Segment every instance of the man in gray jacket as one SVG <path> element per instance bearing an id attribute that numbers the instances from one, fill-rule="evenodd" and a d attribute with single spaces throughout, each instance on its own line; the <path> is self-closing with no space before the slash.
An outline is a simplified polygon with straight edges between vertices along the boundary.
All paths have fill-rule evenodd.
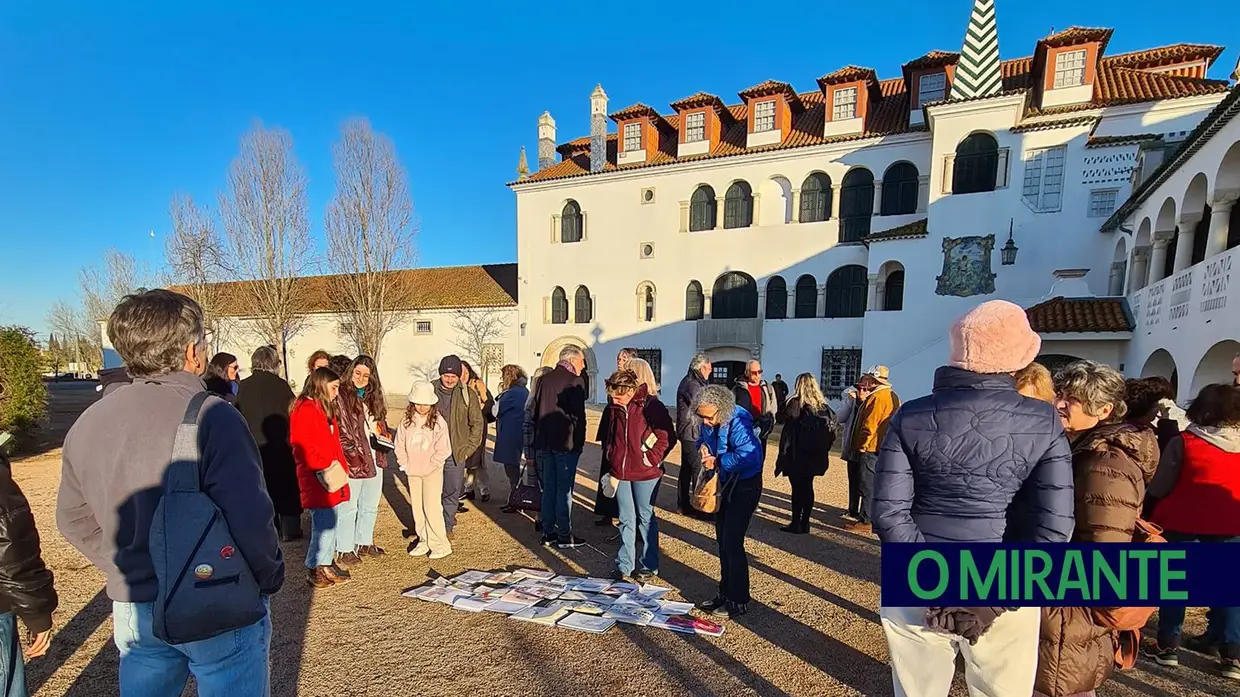
<path id="1" fill-rule="evenodd" d="M 124 297 L 109 319 L 108 336 L 134 379 L 87 409 L 66 436 L 56 518 L 60 533 L 107 576 L 106 591 L 113 602 L 115 642 L 120 652 L 120 694 L 125 695 L 179 695 L 192 671 L 202 694 L 265 697 L 269 692 L 270 615 L 250 625 L 201 641 L 171 646 L 156 637 L 153 630 L 153 605 L 159 589 L 148 540 L 153 516 L 163 496 L 164 477 L 171 463 L 174 437 L 191 399 L 206 389 L 202 378 L 208 360 L 202 309 L 190 298 L 168 290 L 152 290 Z M 209 397 L 202 407 L 199 424 L 201 488 L 220 510 L 241 555 L 248 564 L 264 596 L 281 588 L 285 569 L 257 447 L 240 412 L 219 398 Z"/>
<path id="2" fill-rule="evenodd" d="M 704 515 L 694 509 L 691 502 L 691 485 L 701 466 L 700 454 L 697 444 L 701 424 L 694 414 L 692 404 L 695 397 L 707 384 L 713 366 L 706 354 L 696 354 L 691 361 L 688 372 L 679 384 L 676 395 L 676 429 L 680 447 L 681 468 L 678 477 L 678 506 L 680 514 L 697 517 Z"/>

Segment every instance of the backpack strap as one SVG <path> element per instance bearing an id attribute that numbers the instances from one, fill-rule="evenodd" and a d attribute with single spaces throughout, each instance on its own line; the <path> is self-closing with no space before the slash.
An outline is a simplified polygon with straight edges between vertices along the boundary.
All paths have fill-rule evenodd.
<path id="1" fill-rule="evenodd" d="M 210 393 L 204 391 L 196 394 L 191 398 L 182 420 L 177 429 L 172 450 L 172 457 L 164 487 L 165 494 L 176 492 L 197 492 L 201 490 L 200 473 L 201 456 L 198 435 L 198 418 L 202 408 Z"/>

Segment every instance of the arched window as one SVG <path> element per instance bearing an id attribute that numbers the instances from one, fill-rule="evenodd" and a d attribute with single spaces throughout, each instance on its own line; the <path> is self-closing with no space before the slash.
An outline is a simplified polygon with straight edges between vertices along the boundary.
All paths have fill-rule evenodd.
<path id="1" fill-rule="evenodd" d="M 967 137 L 957 146 L 953 168 L 952 194 L 962 194 L 995 191 L 998 166 L 998 145 L 996 140 L 991 134 L 982 132 L 973 134 Z"/>
<path id="2" fill-rule="evenodd" d="M 725 194 L 724 207 L 724 229 L 738 228 L 751 226 L 753 221 L 753 199 L 751 187 L 744 181 L 737 181 L 730 186 Z"/>
<path id="3" fill-rule="evenodd" d="M 765 319 L 787 319 L 788 294 L 785 280 L 780 276 L 776 275 L 769 279 L 766 286 Z"/>
<path id="4" fill-rule="evenodd" d="M 800 196 L 800 222 L 811 222 L 824 221 L 830 218 L 832 203 L 832 184 L 829 176 L 820 172 L 816 172 L 809 175 L 802 184 Z"/>
<path id="5" fill-rule="evenodd" d="M 885 281 L 884 288 L 884 296 L 883 309 L 887 311 L 902 311 L 905 273 L 904 269 L 894 270 L 889 272 Z"/>
<path id="6" fill-rule="evenodd" d="M 873 173 L 864 168 L 854 168 L 844 177 L 841 188 L 839 241 L 843 243 L 848 242 L 859 242 L 869 233 L 872 213 L 873 213 L 874 183 Z"/>
<path id="7" fill-rule="evenodd" d="M 817 287 L 815 278 L 811 275 L 803 275 L 797 280 L 795 292 L 795 318 L 812 318 L 816 316 L 817 308 Z"/>
<path id="8" fill-rule="evenodd" d="M 587 323 L 593 320 L 593 316 L 592 300 L 588 288 L 584 286 L 579 286 L 575 292 L 574 303 L 574 323 Z"/>
<path id="9" fill-rule="evenodd" d="M 713 287 L 711 311 L 713 319 L 750 318 L 757 318 L 757 301 L 758 297 L 756 281 L 749 274 L 733 271 L 721 275 L 716 281 Z"/>
<path id="10" fill-rule="evenodd" d="M 704 298 L 702 286 L 698 281 L 694 280 L 688 284 L 686 289 L 685 308 L 685 319 L 688 321 L 695 321 L 704 318 Z"/>
<path id="11" fill-rule="evenodd" d="M 867 272 L 865 266 L 855 265 L 847 265 L 833 271 L 826 282 L 826 306 L 825 317 L 832 318 L 864 317 L 866 309 L 867 283 Z"/>
<path id="12" fill-rule="evenodd" d="M 566 243 L 580 242 L 583 238 L 583 218 L 579 204 L 573 200 L 569 200 L 562 209 L 561 218 L 561 242 Z"/>
<path id="13" fill-rule="evenodd" d="M 915 166 L 907 162 L 899 162 L 888 168 L 884 175 L 882 183 L 881 208 L 881 215 L 898 215 L 915 213 L 918 207 L 919 189 L 919 175 Z"/>
<path id="14" fill-rule="evenodd" d="M 715 228 L 717 217 L 717 205 L 716 196 L 713 188 L 707 185 L 701 185 L 693 192 L 690 202 L 690 216 L 689 227 L 690 231 L 696 231 L 711 230 Z"/>
<path id="15" fill-rule="evenodd" d="M 639 321 L 644 322 L 653 322 L 655 314 L 655 289 L 653 285 L 649 283 L 642 283 L 638 289 L 638 300 L 639 304 L 638 311 Z"/>
<path id="16" fill-rule="evenodd" d="M 551 320 L 553 324 L 564 324 L 568 322 L 568 302 L 566 293 L 563 288 L 557 286 L 553 290 L 551 297 Z"/>

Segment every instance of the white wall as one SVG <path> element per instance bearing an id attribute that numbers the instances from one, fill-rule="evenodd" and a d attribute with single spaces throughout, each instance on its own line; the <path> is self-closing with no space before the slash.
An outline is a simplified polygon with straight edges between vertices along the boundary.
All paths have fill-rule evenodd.
<path id="1" fill-rule="evenodd" d="M 847 264 L 862 264 L 873 274 L 888 260 L 900 261 L 906 271 L 904 309 L 899 312 L 870 311 L 864 320 L 794 320 L 765 322 L 762 356 L 768 375 L 821 371 L 821 348 L 861 345 L 864 365 L 887 363 L 898 390 L 905 399 L 929 392 L 934 370 L 947 359 L 946 330 L 953 320 L 982 301 L 1002 297 L 1027 307 L 1041 300 L 1052 286 L 1054 269 L 1090 268 L 1086 281 L 1094 294 L 1105 295 L 1115 239 L 1097 231 L 1103 219 L 1087 217 L 1090 189 L 1118 188 L 1120 202 L 1129 195 L 1127 182 L 1091 183 L 1100 149 L 1085 149 L 1090 126 L 1013 133 L 1024 99 L 1017 96 L 933 108 L 933 132 L 687 163 L 517 186 L 518 263 L 521 271 L 519 352 L 526 363 L 537 364 L 545 347 L 569 335 L 592 347 L 607 375 L 616 351 L 623 346 L 663 348 L 664 381 L 681 374 L 697 343 L 693 325 L 683 321 L 685 285 L 696 278 L 709 296 L 714 280 L 727 270 L 745 271 L 756 279 L 761 293 L 772 274 L 783 276 L 791 292 L 800 274 L 813 274 L 820 288 L 834 269 Z M 875 232 L 927 216 L 930 234 L 927 238 L 860 245 L 837 245 L 839 221 L 788 223 L 770 207 L 784 207 L 781 188 L 769 182 L 780 177 L 798 189 L 808 173 L 824 170 L 838 188 L 850 167 L 866 166 L 879 181 L 891 163 L 908 160 L 930 181 L 922 187 L 927 209 L 915 215 L 872 218 Z M 943 193 L 944 160 L 968 134 L 988 130 L 1009 153 L 1007 187 L 987 194 L 953 195 Z M 681 205 L 701 182 L 710 184 L 720 198 L 735 179 L 745 179 L 758 194 L 755 228 L 681 233 Z M 992 264 L 997 292 L 964 298 L 935 295 L 936 277 L 942 273 L 944 237 L 995 235 Z M 1160 133 L 1198 121 L 1219 99 L 1214 97 L 1100 111 L 1099 133 Z M 1057 212 L 1036 212 L 1022 201 L 1026 150 L 1067 145 L 1062 204 Z M 594 321 L 584 325 L 551 325 L 544 317 L 544 300 L 558 284 L 568 293 L 571 319 L 573 290 L 584 283 L 595 298 Z M 571 197 L 586 214 L 586 239 L 567 245 L 551 241 L 552 218 Z M 637 287 L 648 280 L 658 289 L 656 317 L 653 323 L 638 322 Z M 1001 266 L 999 250 L 1007 239 L 1010 220 L 1014 223 L 1014 239 L 1020 251 L 1015 266 Z M 654 187 L 656 202 L 639 204 L 640 190 Z M 639 258 L 640 244 L 653 243 L 654 259 Z"/>

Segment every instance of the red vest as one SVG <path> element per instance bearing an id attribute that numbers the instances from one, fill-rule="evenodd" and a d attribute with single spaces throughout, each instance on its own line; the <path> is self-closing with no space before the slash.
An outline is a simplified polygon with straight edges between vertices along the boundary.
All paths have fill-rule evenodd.
<path id="1" fill-rule="evenodd" d="M 1186 430 L 1181 435 L 1184 443 L 1182 464 L 1178 478 L 1170 494 L 1157 503 L 1152 515 L 1153 521 L 1168 531 L 1201 535 L 1240 536 L 1240 453 L 1229 453 Z"/>

